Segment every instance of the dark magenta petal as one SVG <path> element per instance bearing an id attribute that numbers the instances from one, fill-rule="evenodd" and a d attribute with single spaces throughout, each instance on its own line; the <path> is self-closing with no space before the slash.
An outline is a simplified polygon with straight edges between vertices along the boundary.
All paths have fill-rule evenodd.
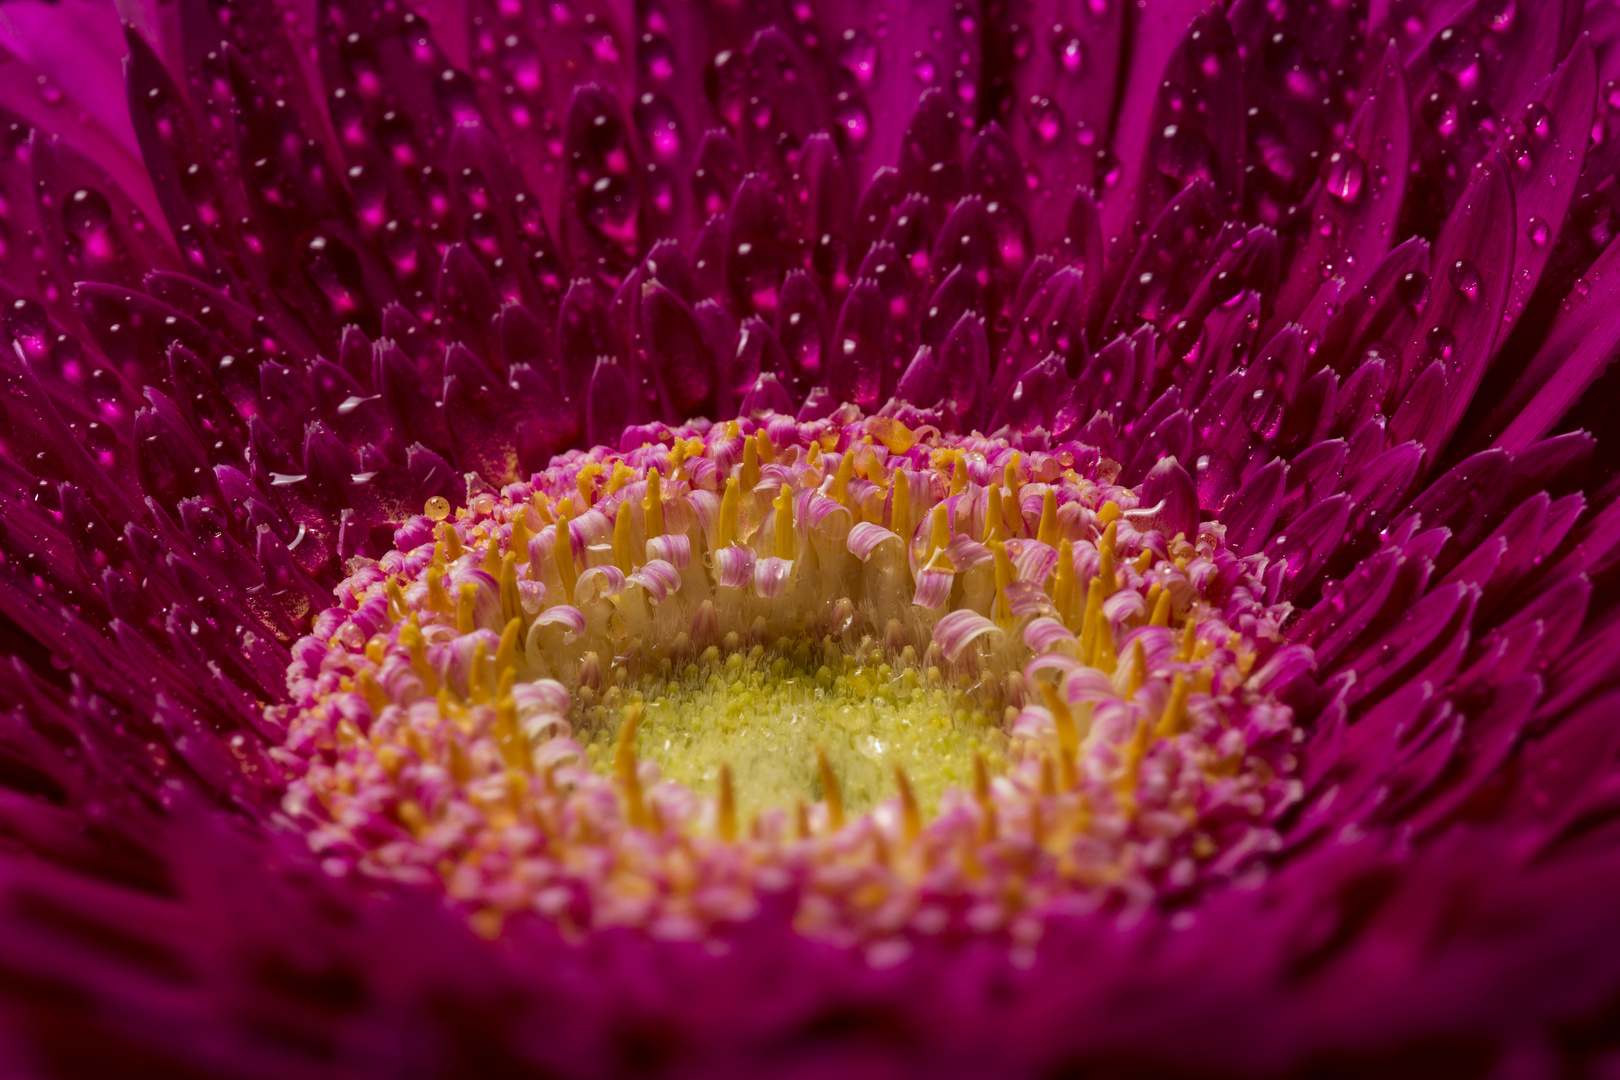
<path id="1" fill-rule="evenodd" d="M 1433 263 L 1435 271 L 1427 302 L 1403 351 L 1402 368 L 1395 392 L 1404 393 L 1428 361 L 1444 363 L 1449 396 L 1447 423 L 1438 436 L 1440 446 L 1449 440 L 1484 373 L 1503 320 L 1515 244 L 1514 230 L 1499 227 L 1501 223 L 1515 221 L 1508 163 L 1499 153 L 1483 168 L 1458 205 L 1436 244 Z"/>
<path id="2" fill-rule="evenodd" d="M 1248 477 L 1222 512 L 1222 521 L 1227 525 L 1227 541 L 1239 555 L 1261 550 L 1271 535 L 1271 530 L 1280 508 L 1287 470 L 1281 459 L 1274 459 Z"/>
<path id="3" fill-rule="evenodd" d="M 1423 446 L 1432 454 L 1437 454 L 1442 447 L 1447 428 L 1447 418 L 1450 411 L 1445 364 L 1433 361 L 1418 377 L 1397 409 L 1390 422 L 1389 437 L 1393 442 L 1413 441 Z"/>
<path id="4" fill-rule="evenodd" d="M 589 281 L 576 281 L 567 292 L 560 312 L 557 326 L 559 362 L 562 388 L 571 400 L 581 401 L 600 357 L 618 357 L 621 348 L 611 322 L 607 305 L 597 287 Z"/>
<path id="5" fill-rule="evenodd" d="M 793 411 L 793 404 L 786 391 L 774 374 L 768 372 L 758 376 L 741 399 L 741 405 L 738 411 L 739 415 L 759 417 L 772 413 L 788 415 Z"/>
<path id="6" fill-rule="evenodd" d="M 1159 461 L 1147 475 L 1142 485 L 1142 502 L 1145 507 L 1156 508 L 1156 517 L 1162 524 L 1162 531 L 1172 539 L 1177 533 L 1190 537 L 1196 535 L 1199 518 L 1199 509 L 1197 491 L 1190 476 L 1177 460 L 1172 457 Z"/>
<path id="7" fill-rule="evenodd" d="M 733 302 L 739 311 L 774 319 L 781 279 L 785 271 L 784 245 L 786 224 L 781 203 L 775 191 L 763 176 L 749 175 L 739 185 L 728 212 L 725 255 L 725 274 Z"/>
<path id="8" fill-rule="evenodd" d="M 1104 337 L 1131 330 L 1141 321 L 1159 324 L 1183 307 L 1202 275 L 1202 259 L 1219 230 L 1223 212 L 1219 201 L 1220 193 L 1209 180 L 1200 175 L 1163 207 L 1126 270 L 1103 325 Z"/>
<path id="9" fill-rule="evenodd" d="M 1410 141 L 1408 130 L 1409 108 L 1404 75 L 1396 52 L 1391 44 L 1344 137 L 1322 163 L 1320 176 L 1303 208 L 1310 224 L 1276 307 L 1278 319 L 1294 319 L 1323 280 L 1339 275 L 1357 289 L 1389 250 L 1404 197 Z"/>
<path id="10" fill-rule="evenodd" d="M 590 380 L 586 401 L 585 427 L 587 440 L 597 446 L 639 421 L 638 397 L 629 378 L 617 361 L 610 357 L 599 358 Z"/>
<path id="11" fill-rule="evenodd" d="M 854 402 L 866 410 L 874 410 L 887 396 L 884 392 L 885 373 L 889 358 L 890 305 L 875 281 L 864 279 L 857 282 L 845 302 L 833 335 L 827 370 L 827 388 L 837 400 Z"/>
<path id="12" fill-rule="evenodd" d="M 641 309 L 648 359 L 663 407 L 670 420 L 677 421 L 695 415 L 713 415 L 719 380 L 715 357 L 704 338 L 690 308 L 671 291 L 656 283 L 648 283 L 643 289 Z"/>

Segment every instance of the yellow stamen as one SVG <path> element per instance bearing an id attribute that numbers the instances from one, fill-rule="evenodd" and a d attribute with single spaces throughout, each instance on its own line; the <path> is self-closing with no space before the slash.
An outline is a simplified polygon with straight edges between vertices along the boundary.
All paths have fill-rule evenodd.
<path id="1" fill-rule="evenodd" d="M 498 543 L 492 535 L 486 546 L 480 567 L 484 572 L 489 574 L 493 577 L 498 577 L 500 568 L 501 554 Z"/>
<path id="2" fill-rule="evenodd" d="M 930 560 L 935 553 L 947 547 L 951 539 L 951 529 L 948 511 L 945 503 L 936 505 L 933 516 L 928 553 Z"/>
<path id="3" fill-rule="evenodd" d="M 522 633 L 523 622 L 522 618 L 512 618 L 507 624 L 503 632 L 496 653 L 495 668 L 501 680 L 509 680 L 515 676 L 518 637 Z"/>
<path id="4" fill-rule="evenodd" d="M 1132 664 L 1126 697 L 1134 696 L 1144 683 L 1147 675 L 1147 662 L 1141 638 L 1137 637 L 1133 643 L 1132 654 Z"/>
<path id="5" fill-rule="evenodd" d="M 622 462 L 615 462 L 612 474 L 608 482 L 606 494 L 612 494 L 638 479 L 638 473 Z"/>
<path id="6" fill-rule="evenodd" d="M 1172 611 L 1172 601 L 1168 590 L 1158 583 L 1154 583 L 1149 590 L 1147 602 L 1152 612 L 1149 621 L 1150 625 L 1160 627 L 1168 627 Z"/>
<path id="7" fill-rule="evenodd" d="M 999 539 L 988 543 L 994 558 L 994 570 L 996 590 L 996 599 L 994 615 L 997 621 L 1004 625 L 1012 622 L 1012 614 L 1006 588 L 1014 581 L 1014 570 L 1004 544 Z"/>
<path id="8" fill-rule="evenodd" d="M 1054 605 L 1057 609 L 1059 619 L 1071 632 L 1079 628 L 1079 595 L 1078 584 L 1074 568 L 1072 542 L 1064 538 L 1058 545 L 1058 557 L 1053 588 Z"/>
<path id="9" fill-rule="evenodd" d="M 396 622 L 409 617 L 410 610 L 402 588 L 397 579 L 391 579 L 387 582 L 386 590 L 389 601 L 389 617 L 391 622 Z"/>
<path id="10" fill-rule="evenodd" d="M 456 608 L 456 621 L 458 633 L 464 635 L 472 632 L 476 627 L 474 620 L 474 610 L 477 593 L 477 585 L 472 582 L 465 582 L 459 587 Z"/>
<path id="11" fill-rule="evenodd" d="M 664 524 L 661 485 L 661 475 L 655 466 L 648 469 L 646 494 L 643 500 L 645 535 L 650 539 L 664 534 Z"/>
<path id="12" fill-rule="evenodd" d="M 1049 486 L 1043 496 L 1042 510 L 1037 532 L 1037 540 L 1050 546 L 1055 546 L 1059 543 L 1058 532 L 1057 505 L 1055 491 Z"/>
<path id="13" fill-rule="evenodd" d="M 854 452 L 846 452 L 841 458 L 830 489 L 830 496 L 842 505 L 849 507 L 848 483 L 854 478 Z"/>
<path id="14" fill-rule="evenodd" d="M 983 543 L 989 545 L 1007 536 L 1003 511 L 1003 500 L 1000 487 L 991 487 L 988 493 L 983 538 Z"/>
<path id="15" fill-rule="evenodd" d="M 1110 524 L 1121 516 L 1121 511 L 1119 506 L 1113 501 L 1108 501 L 1099 509 L 1098 514 L 1099 521 L 1106 525 Z"/>
<path id="16" fill-rule="evenodd" d="M 414 614 L 401 629 L 399 635 L 399 640 L 408 650 L 413 668 L 429 694 L 436 694 L 440 689 L 437 674 L 427 659 L 425 651 L 425 642 Z"/>
<path id="17" fill-rule="evenodd" d="M 817 744 L 816 750 L 818 769 L 823 790 L 823 797 L 828 809 L 828 818 L 829 828 L 835 832 L 844 826 L 844 807 L 837 779 L 829 760 L 824 746 Z"/>
<path id="18" fill-rule="evenodd" d="M 818 441 L 812 441 L 807 451 L 805 463 L 807 469 L 815 469 L 820 463 L 822 455 L 820 444 Z"/>
<path id="19" fill-rule="evenodd" d="M 578 575 L 575 566 L 569 525 L 568 504 L 566 499 L 559 506 L 559 513 L 555 530 L 553 549 L 553 557 L 561 583 L 565 602 L 573 604 Z"/>
<path id="20" fill-rule="evenodd" d="M 891 491 L 892 495 L 889 528 L 909 544 L 912 529 L 910 499 L 910 486 L 904 470 L 896 468 L 891 477 Z"/>
<path id="21" fill-rule="evenodd" d="M 1127 808 L 1135 808 L 1135 790 L 1138 784 L 1140 765 L 1145 755 L 1151 740 L 1151 726 L 1145 718 L 1138 721 L 1133 737 L 1125 748 L 1123 756 L 1123 769 L 1116 788 Z"/>
<path id="22" fill-rule="evenodd" d="M 502 560 L 498 578 L 500 586 L 501 615 L 508 619 L 521 619 L 523 613 L 521 597 L 518 587 L 516 567 L 516 556 L 509 552 Z"/>
<path id="23" fill-rule="evenodd" d="M 362 668 L 358 677 L 359 689 L 372 709 L 374 717 L 380 715 L 390 702 L 384 690 L 378 685 L 370 670 Z"/>
<path id="24" fill-rule="evenodd" d="M 1094 662 L 1098 626 L 1102 621 L 1102 580 L 1100 576 L 1092 579 L 1088 587 L 1081 628 L 1081 657 L 1083 662 L 1089 665 Z"/>
<path id="25" fill-rule="evenodd" d="M 913 789 L 902 767 L 897 764 L 894 768 L 894 775 L 901 802 L 903 829 L 903 834 L 907 845 L 915 842 L 922 830 L 922 816 Z"/>
<path id="26" fill-rule="evenodd" d="M 447 522 L 441 522 L 439 529 L 439 537 L 444 544 L 446 556 L 449 561 L 454 562 L 462 556 L 464 551 L 459 535 L 452 525 Z"/>
<path id="27" fill-rule="evenodd" d="M 950 495 L 960 494 L 965 491 L 969 482 L 968 467 L 966 456 L 958 453 L 956 457 L 950 484 Z"/>
<path id="28" fill-rule="evenodd" d="M 1153 564 L 1156 558 L 1155 553 L 1151 550 L 1145 550 L 1139 554 L 1133 565 L 1138 573 L 1145 573 Z"/>
<path id="29" fill-rule="evenodd" d="M 469 666 L 467 678 L 468 689 L 467 698 L 474 704 L 484 704 L 489 701 L 488 690 L 484 678 L 487 654 L 484 641 L 480 640 L 475 643 L 473 655 Z"/>
<path id="30" fill-rule="evenodd" d="M 727 843 L 735 842 L 737 832 L 736 807 L 731 768 L 728 763 L 722 763 L 720 768 L 717 825 L 717 830 L 721 840 Z"/>
<path id="31" fill-rule="evenodd" d="M 511 531 L 508 546 L 508 551 L 518 556 L 520 561 L 527 562 L 528 558 L 527 550 L 528 542 L 532 535 L 527 524 L 527 510 L 520 505 L 519 511 L 511 523 Z"/>
<path id="32" fill-rule="evenodd" d="M 1161 737 L 1172 737 L 1181 733 L 1187 729 L 1188 723 L 1186 708 L 1189 688 L 1185 673 L 1177 673 L 1173 678 L 1170 698 L 1157 726 L 1156 733 Z"/>
<path id="33" fill-rule="evenodd" d="M 1194 616 L 1189 614 L 1185 622 L 1181 641 L 1176 653 L 1176 660 L 1183 662 L 1188 662 L 1192 660 L 1198 644 L 1197 635 L 1197 626 Z"/>
<path id="34" fill-rule="evenodd" d="M 615 770 L 621 782 L 626 805 L 626 817 L 632 828 L 645 828 L 649 820 L 642 794 L 635 753 L 635 740 L 643 715 L 643 707 L 640 701 L 634 701 L 625 706 L 614 757 Z"/>
<path id="35" fill-rule="evenodd" d="M 1053 716 L 1059 749 L 1058 765 L 1060 770 L 1063 787 L 1068 790 L 1076 784 L 1075 759 L 1081 737 L 1073 714 L 1068 705 L 1062 698 L 1056 687 L 1043 681 L 1039 685 L 1046 704 Z"/>
<path id="36" fill-rule="evenodd" d="M 598 476 L 607 471 L 605 466 L 598 462 L 586 462 L 581 468 L 576 478 L 576 487 L 582 500 L 582 507 L 589 508 L 594 504 L 596 480 Z"/>
<path id="37" fill-rule="evenodd" d="M 777 558 L 792 559 L 795 553 L 793 530 L 793 494 L 790 484 L 783 483 L 774 504 L 776 518 L 775 527 L 775 553 Z"/>
<path id="38" fill-rule="evenodd" d="M 621 504 L 615 519 L 612 544 L 615 566 L 623 573 L 627 575 L 634 571 L 635 565 L 632 548 L 632 521 L 628 509 Z"/>
<path id="39" fill-rule="evenodd" d="M 723 548 L 734 545 L 738 538 L 739 490 L 738 479 L 734 476 L 727 478 L 724 492 L 721 499 L 717 540 L 718 547 Z"/>
<path id="40" fill-rule="evenodd" d="M 981 810 L 982 817 L 981 838 L 988 839 L 996 834 L 996 812 L 991 796 L 988 770 L 982 753 L 975 753 L 973 791 L 974 797 Z"/>
<path id="41" fill-rule="evenodd" d="M 756 430 L 755 439 L 758 461 L 765 464 L 772 463 L 776 460 L 776 450 L 767 432 L 763 427 Z"/>
<path id="42" fill-rule="evenodd" d="M 751 492 L 758 485 L 760 476 L 758 442 L 754 439 L 745 439 L 743 450 L 743 460 L 741 472 L 741 487 L 746 492 Z"/>
<path id="43" fill-rule="evenodd" d="M 447 614 L 454 613 L 455 605 L 443 586 L 443 572 L 441 568 L 436 566 L 430 566 L 426 575 L 428 594 L 428 608 L 432 611 Z"/>
<path id="44" fill-rule="evenodd" d="M 1098 544 L 1099 557 L 1099 568 L 1098 577 L 1102 587 L 1102 595 L 1104 599 L 1114 594 L 1118 587 L 1118 582 L 1116 573 L 1115 550 L 1117 542 L 1117 522 L 1111 521 L 1106 527 Z"/>

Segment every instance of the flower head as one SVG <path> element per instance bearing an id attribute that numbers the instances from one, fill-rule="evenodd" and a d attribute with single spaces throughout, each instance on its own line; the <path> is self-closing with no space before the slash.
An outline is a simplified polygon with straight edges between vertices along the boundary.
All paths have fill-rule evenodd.
<path id="1" fill-rule="evenodd" d="M 635 4 L 287 5 L 274 0 L 134 6 L 24 0 L 0 8 L 6 147 L 0 170 L 5 397 L 0 630 L 13 657 L 0 744 L 0 963 L 20 1074 L 95 1072 L 103 1054 L 204 1074 L 895 1071 L 1301 1074 L 1344 1067 L 1469 1074 L 1612 1070 L 1617 930 L 1614 423 L 1617 18 L 1611 5 L 1280 3 Z"/>

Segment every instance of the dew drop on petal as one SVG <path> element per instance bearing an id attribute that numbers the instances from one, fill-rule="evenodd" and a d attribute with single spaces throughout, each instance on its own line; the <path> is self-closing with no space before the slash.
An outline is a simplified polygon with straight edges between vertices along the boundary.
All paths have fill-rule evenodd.
<path id="1" fill-rule="evenodd" d="M 1444 326 L 1436 325 L 1427 332 L 1425 339 L 1428 348 L 1433 355 L 1443 360 L 1448 360 L 1452 355 L 1455 345 L 1455 338 L 1450 329 Z"/>
<path id="2" fill-rule="evenodd" d="M 1359 198 L 1365 177 L 1365 164 L 1356 152 L 1347 148 L 1335 151 L 1329 158 L 1327 180 L 1328 192 L 1344 203 L 1353 203 Z"/>
<path id="3" fill-rule="evenodd" d="M 1547 221 L 1539 217 L 1533 216 L 1528 219 L 1527 226 L 1527 236 L 1536 247 L 1543 247 L 1549 241 L 1550 231 Z"/>
<path id="4" fill-rule="evenodd" d="M 1448 269 L 1448 279 L 1454 288 L 1465 295 L 1470 302 L 1477 300 L 1482 284 L 1482 280 L 1479 269 L 1471 260 L 1459 259 Z"/>
<path id="5" fill-rule="evenodd" d="M 1477 63 L 1480 57 L 1480 49 L 1478 41 L 1472 33 L 1462 26 L 1454 25 L 1443 29 L 1430 43 L 1430 58 L 1438 69 L 1450 75 L 1460 75 Z"/>
<path id="6" fill-rule="evenodd" d="M 1418 308 L 1425 304 L 1428 298 L 1430 286 L 1429 276 L 1421 271 L 1414 270 L 1407 273 L 1398 280 L 1395 287 L 1398 298 L 1410 307 Z"/>

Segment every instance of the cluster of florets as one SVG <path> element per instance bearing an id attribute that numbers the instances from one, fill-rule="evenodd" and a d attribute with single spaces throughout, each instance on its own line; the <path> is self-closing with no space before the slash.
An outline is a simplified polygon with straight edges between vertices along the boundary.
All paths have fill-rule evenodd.
<path id="1" fill-rule="evenodd" d="M 1267 596 L 1265 555 L 1234 556 L 1218 524 L 1200 523 L 1187 475 L 1171 460 L 1136 491 L 1113 483 L 1118 467 L 1082 444 L 1019 451 L 996 439 L 951 437 L 850 410 L 810 424 L 779 416 L 662 431 L 632 449 L 567 455 L 528 483 L 471 493 L 464 511 L 438 500 L 397 532 L 397 550 L 356 570 L 293 653 L 290 705 L 271 710 L 288 733 L 278 756 L 298 774 L 284 802 L 333 870 L 436 883 L 491 933 L 517 913 L 537 913 L 572 928 L 631 923 L 670 936 L 702 936 L 753 911 L 762 891 L 792 890 L 803 931 L 887 950 L 915 932 L 1005 933 L 1027 945 L 1049 911 L 1147 903 L 1238 872 L 1275 842 L 1269 824 L 1296 795 L 1293 716 L 1275 692 L 1311 665 L 1309 650 L 1279 641 L 1286 608 Z M 831 729 L 806 736 L 801 791 L 739 791 L 725 747 L 778 735 L 766 709 L 738 724 L 722 716 L 728 692 L 766 702 L 785 670 L 806 671 L 806 700 L 881 699 L 893 730 L 864 742 Z M 661 760 L 684 716 L 670 712 L 656 741 L 642 729 L 649 708 L 676 700 L 692 711 L 679 762 Z M 855 769 L 889 771 L 894 785 L 864 814 L 845 804 Z M 710 754 L 683 775 L 715 778 L 708 791 L 662 777 Z"/>

